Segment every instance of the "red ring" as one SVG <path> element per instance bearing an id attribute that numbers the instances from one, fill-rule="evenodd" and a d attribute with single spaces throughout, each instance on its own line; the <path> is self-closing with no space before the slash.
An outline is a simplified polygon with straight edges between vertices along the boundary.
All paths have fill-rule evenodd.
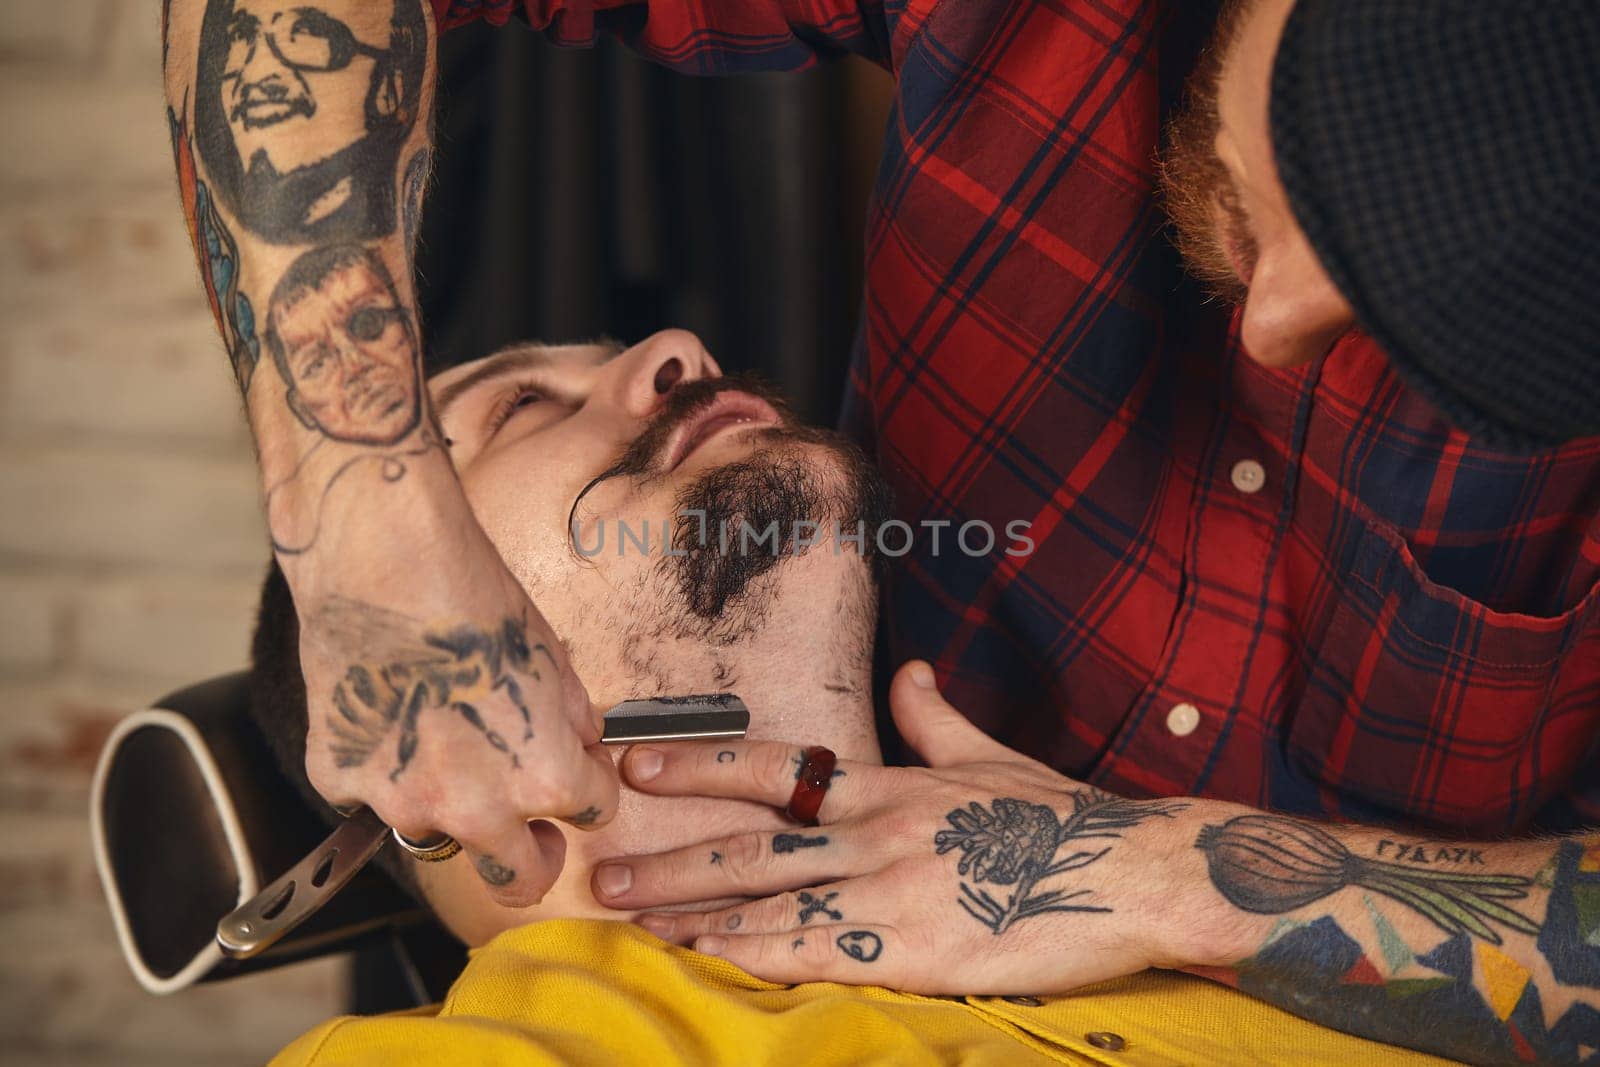
<path id="1" fill-rule="evenodd" d="M 813 746 L 804 751 L 793 794 L 785 808 L 786 814 L 800 824 L 808 826 L 818 826 L 817 815 L 832 781 L 837 759 L 833 751 L 823 746 Z"/>

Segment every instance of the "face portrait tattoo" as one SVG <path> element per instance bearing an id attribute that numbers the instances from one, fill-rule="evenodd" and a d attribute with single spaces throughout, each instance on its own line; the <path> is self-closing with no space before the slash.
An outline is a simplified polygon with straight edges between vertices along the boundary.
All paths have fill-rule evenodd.
<path id="1" fill-rule="evenodd" d="M 420 411 L 418 349 L 408 310 L 401 305 L 387 270 L 375 255 L 360 246 L 345 245 L 308 252 L 293 264 L 272 295 L 268 315 L 267 344 L 288 391 L 287 403 L 304 424 L 331 439 L 362 444 L 393 444 L 417 425 Z"/>
<path id="2" fill-rule="evenodd" d="M 229 208 L 246 228 L 275 243 L 376 238 L 395 230 L 394 180 L 401 148 L 416 115 L 425 63 L 426 30 L 418 0 L 375 0 L 334 14 L 322 7 L 279 0 L 210 0 L 203 22 L 196 105 L 196 142 L 207 169 Z"/>

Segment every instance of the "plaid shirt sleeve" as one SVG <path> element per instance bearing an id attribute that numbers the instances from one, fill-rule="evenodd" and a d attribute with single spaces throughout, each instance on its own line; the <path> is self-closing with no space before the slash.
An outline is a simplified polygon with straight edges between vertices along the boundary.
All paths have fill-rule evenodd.
<path id="1" fill-rule="evenodd" d="M 1073 776 L 1125 795 L 1206 795 L 1296 813 L 1486 836 L 1600 825 L 1600 438 L 1526 456 L 1477 447 L 1402 383 L 1371 340 L 1353 334 L 1312 366 L 1286 371 L 1259 367 L 1240 348 L 1237 323 L 1185 282 L 1154 198 L 1156 147 L 1216 8 L 1196 0 L 679 0 L 617 6 L 591 0 L 434 0 L 442 24 L 518 14 L 562 44 L 585 44 L 608 31 L 677 69 L 697 74 L 804 67 L 838 50 L 863 53 L 896 73 L 897 95 L 867 222 L 866 298 L 843 421 L 883 466 L 913 537 L 896 560 L 884 603 L 887 662 L 929 658 L 953 703 L 997 738 Z"/>

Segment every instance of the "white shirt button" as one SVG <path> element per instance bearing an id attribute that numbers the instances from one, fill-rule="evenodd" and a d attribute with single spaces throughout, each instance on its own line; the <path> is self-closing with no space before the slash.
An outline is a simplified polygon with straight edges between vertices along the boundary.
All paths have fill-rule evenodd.
<path id="1" fill-rule="evenodd" d="M 1195 705 L 1186 702 L 1177 704 L 1170 710 L 1166 720 L 1166 726 L 1171 733 L 1178 737 L 1184 737 L 1194 732 L 1198 727 L 1200 720 L 1200 711 Z"/>
<path id="2" fill-rule="evenodd" d="M 1233 486 L 1240 492 L 1246 494 L 1254 494 L 1264 487 L 1266 480 L 1266 472 L 1261 463 L 1252 459 L 1238 461 L 1231 469 L 1230 476 Z"/>

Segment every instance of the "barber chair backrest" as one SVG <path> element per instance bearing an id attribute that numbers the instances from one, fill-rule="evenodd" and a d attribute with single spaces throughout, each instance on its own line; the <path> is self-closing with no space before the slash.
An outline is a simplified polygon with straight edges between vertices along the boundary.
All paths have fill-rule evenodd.
<path id="1" fill-rule="evenodd" d="M 331 829 L 305 802 L 278 770 L 270 750 L 248 714 L 247 674 L 240 672 L 186 688 L 123 720 L 112 732 L 101 755 L 92 783 L 90 820 L 95 859 L 124 954 L 139 983 L 152 993 L 172 993 L 199 981 L 217 980 L 351 948 L 374 937 L 435 925 L 432 918 L 375 865 L 369 865 L 320 912 L 274 946 L 248 961 L 224 957 L 215 941 L 216 922 L 321 843 Z"/>

